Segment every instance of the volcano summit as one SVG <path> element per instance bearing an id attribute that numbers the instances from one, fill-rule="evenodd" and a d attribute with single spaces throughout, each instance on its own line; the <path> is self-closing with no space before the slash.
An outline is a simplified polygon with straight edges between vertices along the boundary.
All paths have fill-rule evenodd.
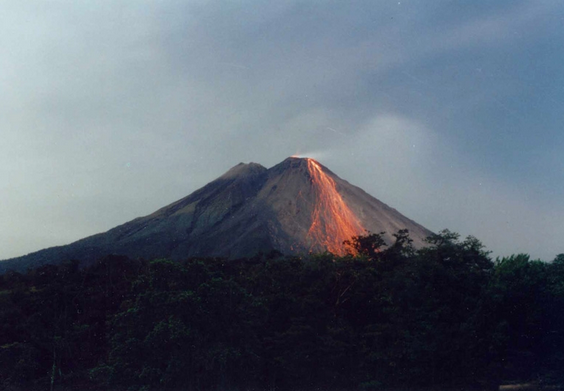
<path id="1" fill-rule="evenodd" d="M 345 253 L 343 241 L 360 234 L 385 231 L 384 240 L 392 242 L 392 234 L 401 229 L 408 229 L 416 247 L 424 246 L 424 240 L 431 232 L 355 186 L 350 184 L 313 159 L 291 157 L 269 169 L 255 163 L 237 165 L 215 180 L 186 197 L 158 210 L 150 215 L 138 218 L 103 233 L 86 238 L 65 246 L 50 248 L 0 263 L 0 271 L 10 268 L 20 269 L 77 258 L 87 263 L 109 254 L 117 254 L 146 259 L 159 258 L 182 259 L 195 256 L 213 256 L 233 258 L 251 256 L 261 251 L 277 250 L 285 254 L 298 254 L 327 251 L 340 255 Z"/>

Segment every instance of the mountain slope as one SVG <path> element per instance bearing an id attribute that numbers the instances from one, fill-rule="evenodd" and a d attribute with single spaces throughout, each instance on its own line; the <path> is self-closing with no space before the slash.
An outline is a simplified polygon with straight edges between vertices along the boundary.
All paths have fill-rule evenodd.
<path id="1" fill-rule="evenodd" d="M 75 258 L 88 263 L 108 254 L 122 254 L 134 258 L 165 258 L 179 259 L 195 256 L 217 256 L 234 258 L 253 255 L 261 251 L 278 250 L 285 254 L 299 254 L 314 251 L 328 251 L 341 255 L 345 252 L 342 241 L 366 232 L 386 232 L 385 239 L 391 244 L 393 232 L 407 227 L 416 247 L 424 246 L 424 240 L 431 232 L 365 192 L 342 179 L 313 159 L 292 157 L 269 169 L 255 163 L 237 165 L 215 180 L 186 197 L 158 210 L 150 215 L 138 218 L 103 233 L 86 238 L 65 246 L 54 247 L 0 263 L 0 271 L 12 268 L 21 269 Z"/>

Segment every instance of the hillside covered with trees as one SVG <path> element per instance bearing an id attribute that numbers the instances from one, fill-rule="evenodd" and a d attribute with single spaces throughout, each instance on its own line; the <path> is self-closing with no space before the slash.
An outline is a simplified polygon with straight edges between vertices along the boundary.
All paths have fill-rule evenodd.
<path id="1" fill-rule="evenodd" d="M 286 258 L 277 252 L 239 260 L 205 259 L 135 261 L 124 257 L 108 256 L 83 269 L 78 261 L 45 266 L 23 273 L 9 272 L 0 277 L 0 388 L 10 390 L 52 389 L 119 390 L 366 390 L 431 387 L 473 387 L 492 390 L 505 381 L 540 381 L 551 386 L 564 384 L 564 254 L 547 263 L 520 254 L 492 261 L 480 242 L 472 237 L 460 241 L 457 235 L 446 230 L 429 238 L 429 246 L 415 251 L 405 230 L 397 232 L 395 244 L 385 246 L 380 233 L 354 238 L 348 243 L 352 255 L 337 257 L 328 253 Z"/>

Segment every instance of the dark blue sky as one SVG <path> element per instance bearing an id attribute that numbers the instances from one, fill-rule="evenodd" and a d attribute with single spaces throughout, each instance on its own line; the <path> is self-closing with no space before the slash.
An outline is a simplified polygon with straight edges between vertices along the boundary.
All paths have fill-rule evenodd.
<path id="1" fill-rule="evenodd" d="M 448 229 L 480 238 L 495 255 L 525 252 L 548 261 L 563 250 L 564 229 L 564 77 L 564 5 L 557 1 L 278 1 L 106 1 L 88 2 L 31 0 L 24 2 L 4 1 L 0 18 L 0 126 L 2 138 L 0 145 L 0 259 L 20 255 L 49 246 L 65 244 L 151 212 L 194 191 L 239 162 L 257 162 L 269 167 L 295 153 L 315 157 L 338 174 L 432 230 Z"/>

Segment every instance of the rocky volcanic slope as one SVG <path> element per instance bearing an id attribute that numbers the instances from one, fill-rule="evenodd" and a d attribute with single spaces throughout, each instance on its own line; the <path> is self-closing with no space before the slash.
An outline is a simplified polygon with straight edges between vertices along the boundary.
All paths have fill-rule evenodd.
<path id="1" fill-rule="evenodd" d="M 21 270 L 47 263 L 55 263 L 76 258 L 87 264 L 107 254 L 120 254 L 135 258 L 164 258 L 181 259 L 194 256 L 215 256 L 233 258 L 253 255 L 261 251 L 278 250 L 285 254 L 298 254 L 327 250 L 340 255 L 344 254 L 343 241 L 359 234 L 385 231 L 388 243 L 392 242 L 392 234 L 407 227 L 416 247 L 424 246 L 424 240 L 431 232 L 358 188 L 343 180 L 313 159 L 292 157 L 269 169 L 255 163 L 237 165 L 220 177 L 186 197 L 147 216 L 138 218 L 103 233 L 86 238 L 65 246 L 49 248 L 22 257 L 0 262 L 0 272 L 13 268 Z"/>

